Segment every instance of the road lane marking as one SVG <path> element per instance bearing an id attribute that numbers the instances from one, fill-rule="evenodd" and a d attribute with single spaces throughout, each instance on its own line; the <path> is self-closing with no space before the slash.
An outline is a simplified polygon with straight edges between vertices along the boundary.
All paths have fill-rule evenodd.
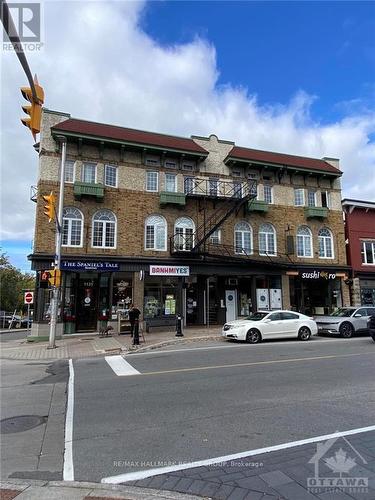
<path id="1" fill-rule="evenodd" d="M 138 371 L 120 355 L 114 356 L 106 356 L 105 359 L 108 364 L 117 376 L 127 376 L 138 375 L 141 373 Z"/>
<path id="2" fill-rule="evenodd" d="M 373 431 L 375 431 L 375 425 L 367 427 L 354 429 L 341 432 L 336 431 L 335 433 L 314 437 L 292 442 L 289 442 L 273 446 L 251 450 L 234 454 L 182 464 L 175 465 L 140 471 L 102 478 L 101 483 L 117 484 L 144 479 L 162 474 L 204 466 L 208 466 L 229 461 L 258 455 L 271 452 L 300 446 L 330 439 Z"/>
<path id="3" fill-rule="evenodd" d="M 69 372 L 68 393 L 67 408 L 65 426 L 65 447 L 64 456 L 63 479 L 65 481 L 74 481 L 73 448 L 72 450 L 73 442 L 73 427 L 74 405 L 74 371 L 72 359 L 69 359 Z"/>
<path id="4" fill-rule="evenodd" d="M 295 358 L 286 359 L 280 360 L 273 360 L 253 362 L 220 365 L 198 366 L 200 367 L 185 368 L 169 370 L 165 370 L 145 372 L 139 374 L 144 376 L 149 375 L 154 375 L 174 373 L 199 371 L 215 369 L 242 367 L 270 364 L 276 364 L 296 362 L 320 360 L 341 358 L 357 356 L 370 355 L 375 355 L 375 352 L 371 353 L 356 353 L 340 355 L 332 355 L 311 357 Z"/>

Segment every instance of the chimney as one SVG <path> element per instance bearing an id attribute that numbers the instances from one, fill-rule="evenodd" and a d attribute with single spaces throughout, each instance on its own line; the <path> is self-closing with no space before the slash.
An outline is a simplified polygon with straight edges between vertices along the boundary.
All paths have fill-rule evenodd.
<path id="1" fill-rule="evenodd" d="M 340 160 L 336 158 L 324 157 L 321 159 L 328 163 L 334 167 L 338 169 L 340 169 L 340 168 L 339 164 Z"/>

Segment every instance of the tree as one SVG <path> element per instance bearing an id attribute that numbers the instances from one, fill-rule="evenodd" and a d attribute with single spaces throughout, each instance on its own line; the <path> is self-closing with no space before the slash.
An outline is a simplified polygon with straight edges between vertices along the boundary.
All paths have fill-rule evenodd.
<path id="1" fill-rule="evenodd" d="M 24 290 L 34 290 L 35 286 L 35 277 L 29 273 L 23 273 L 18 269 L 11 265 L 9 258 L 5 253 L 0 253 L 0 310 L 11 312 L 15 310 L 20 311 L 24 308 L 23 294 Z"/>

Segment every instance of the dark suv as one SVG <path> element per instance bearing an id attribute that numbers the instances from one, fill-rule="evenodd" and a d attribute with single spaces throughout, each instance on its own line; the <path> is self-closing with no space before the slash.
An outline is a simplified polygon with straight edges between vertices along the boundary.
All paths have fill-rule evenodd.
<path id="1" fill-rule="evenodd" d="M 375 314 L 371 316 L 370 316 L 367 324 L 369 332 L 373 340 L 375 341 Z"/>

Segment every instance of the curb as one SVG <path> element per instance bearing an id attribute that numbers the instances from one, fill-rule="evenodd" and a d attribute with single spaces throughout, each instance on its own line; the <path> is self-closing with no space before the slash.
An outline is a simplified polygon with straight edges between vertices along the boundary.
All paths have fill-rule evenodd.
<path id="1" fill-rule="evenodd" d="M 157 349 L 173 345 L 183 344 L 187 344 L 197 342 L 219 340 L 222 338 L 221 335 L 212 335 L 210 336 L 199 337 L 189 338 L 185 338 L 181 339 L 181 338 L 161 342 L 147 346 L 142 347 L 133 349 L 130 348 L 125 354 L 134 354 L 146 352 Z"/>
<path id="2" fill-rule="evenodd" d="M 59 494 L 59 488 L 69 488 L 91 490 L 89 494 L 82 492 L 82 498 L 95 493 L 97 497 L 101 497 L 105 498 L 107 493 L 124 494 L 123 500 L 143 500 L 152 498 L 166 500 L 202 500 L 202 497 L 169 491 L 165 491 L 154 489 L 144 488 L 132 486 L 103 484 L 98 483 L 71 481 L 53 481 L 13 479 L 9 479 L 0 481 L 0 494 L 2 490 L 19 490 L 19 494 L 30 488 L 29 493 L 32 494 L 33 487 L 40 488 L 45 488 L 54 493 L 49 496 L 50 500 L 61 498 Z M 116 495 L 116 498 L 122 499 Z"/>

